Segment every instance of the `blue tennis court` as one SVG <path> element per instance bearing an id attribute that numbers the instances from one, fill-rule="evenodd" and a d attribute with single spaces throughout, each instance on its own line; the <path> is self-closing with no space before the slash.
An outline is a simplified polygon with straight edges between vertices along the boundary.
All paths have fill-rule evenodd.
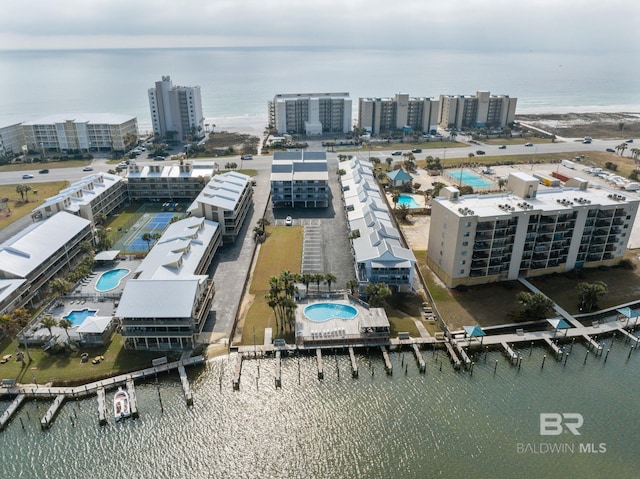
<path id="1" fill-rule="evenodd" d="M 141 238 L 147 233 L 151 234 L 162 233 L 171 220 L 176 214 L 174 213 L 158 213 L 145 224 L 132 242 L 126 246 L 126 251 L 144 251 L 148 250 L 155 240 L 148 242 Z"/>

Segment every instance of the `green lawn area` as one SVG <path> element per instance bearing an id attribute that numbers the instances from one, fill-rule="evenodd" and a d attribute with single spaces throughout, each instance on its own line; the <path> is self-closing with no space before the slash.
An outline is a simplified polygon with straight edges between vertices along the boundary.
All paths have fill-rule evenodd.
<path id="1" fill-rule="evenodd" d="M 90 160 L 68 160 L 66 161 L 57 161 L 29 163 L 18 163 L 7 165 L 0 165 L 0 172 L 14 172 L 32 170 L 65 168 L 84 167 L 90 164 Z"/>
<path id="2" fill-rule="evenodd" d="M 267 238 L 260 247 L 258 259 L 252 277 L 248 292 L 252 302 L 243 322 L 237 327 L 242 329 L 242 345 L 254 345 L 254 330 L 256 344 L 262 344 L 264 340 L 264 328 L 273 327 L 274 338 L 277 336 L 273 312 L 264 298 L 269 289 L 268 281 L 270 277 L 279 275 L 282 271 L 287 270 L 293 273 L 301 273 L 303 227 L 299 226 L 286 227 L 282 226 L 270 226 L 266 228 Z"/>
<path id="3" fill-rule="evenodd" d="M 124 350 L 121 335 L 114 335 L 111 344 L 103 347 L 85 348 L 78 351 L 55 354 L 47 354 L 39 348 L 30 348 L 29 352 L 33 361 L 25 367 L 15 361 L 16 349 L 16 343 L 5 338 L 0 344 L 0 357 L 11 353 L 13 356 L 9 362 L 0 365 L 0 378 L 14 379 L 22 383 L 32 383 L 34 378 L 40 384 L 51 383 L 55 385 L 80 384 L 133 371 L 150 367 L 152 359 L 163 356 L 165 353 Z M 89 356 L 89 361 L 85 363 L 80 362 L 82 352 L 87 352 Z M 92 359 L 97 356 L 104 356 L 104 360 L 97 364 L 92 364 Z M 25 356 L 25 363 L 29 360 Z"/>
<path id="4" fill-rule="evenodd" d="M 46 199 L 59 193 L 60 190 L 65 188 L 70 184 L 66 181 L 56 181 L 58 182 L 35 183 L 30 184 L 32 190 L 27 193 L 26 198 L 28 202 L 22 202 L 20 194 L 16 192 L 16 188 L 20 183 L 9 185 L 0 185 L 0 198 L 9 198 L 8 207 L 11 211 L 10 215 L 6 216 L 7 211 L 0 212 L 0 229 L 4 228 L 8 225 L 27 215 L 30 215 L 32 211 L 43 203 Z"/>

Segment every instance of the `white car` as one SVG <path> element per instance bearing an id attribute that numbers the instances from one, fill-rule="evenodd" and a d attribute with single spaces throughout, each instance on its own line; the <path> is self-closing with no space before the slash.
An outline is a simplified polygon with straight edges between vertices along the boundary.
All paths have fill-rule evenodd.
<path id="1" fill-rule="evenodd" d="M 87 172 L 89 171 L 93 171 L 93 168 L 90 166 L 86 166 L 88 167 L 84 167 L 83 170 L 83 171 Z"/>
<path id="2" fill-rule="evenodd" d="M 527 143 L 523 145 L 526 147 L 532 147 L 533 145 L 533 143 Z"/>
<path id="3" fill-rule="evenodd" d="M 292 223 L 293 221 L 291 216 L 287 216 L 285 219 L 285 226 L 292 226 Z"/>
<path id="4" fill-rule="evenodd" d="M 35 177 L 31 174 L 23 174 L 22 177 L 24 179 L 31 179 Z"/>

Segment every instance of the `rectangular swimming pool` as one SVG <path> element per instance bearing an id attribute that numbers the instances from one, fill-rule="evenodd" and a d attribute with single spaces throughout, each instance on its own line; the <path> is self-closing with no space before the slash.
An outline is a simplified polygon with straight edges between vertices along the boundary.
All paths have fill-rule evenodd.
<path id="1" fill-rule="evenodd" d="M 459 183 L 461 182 L 469 186 L 474 187 L 489 187 L 494 184 L 490 181 L 486 180 L 472 172 L 465 170 L 455 170 L 450 172 L 450 177 L 455 181 Z"/>

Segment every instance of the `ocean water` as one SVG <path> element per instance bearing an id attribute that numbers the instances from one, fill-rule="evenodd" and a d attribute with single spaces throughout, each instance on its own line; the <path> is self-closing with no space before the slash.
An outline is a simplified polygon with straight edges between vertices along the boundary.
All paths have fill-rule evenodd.
<path id="1" fill-rule="evenodd" d="M 574 110 L 593 110 L 640 111 L 640 65 L 621 54 L 529 53 L 489 53 L 419 49 L 395 50 L 373 50 L 302 48 L 228 48 L 0 51 L 0 122 L 1 126 L 31 120 L 54 113 L 75 112 L 109 112 L 135 115 L 142 126 L 150 123 L 147 90 L 164 75 L 170 75 L 175 85 L 201 86 L 204 114 L 208 118 L 267 115 L 267 102 L 279 93 L 318 92 L 349 92 L 357 115 L 358 97 L 377 96 L 387 97 L 403 91 L 413 96 L 437 97 L 441 94 L 474 94 L 478 89 L 518 97 L 518 112 Z"/>

